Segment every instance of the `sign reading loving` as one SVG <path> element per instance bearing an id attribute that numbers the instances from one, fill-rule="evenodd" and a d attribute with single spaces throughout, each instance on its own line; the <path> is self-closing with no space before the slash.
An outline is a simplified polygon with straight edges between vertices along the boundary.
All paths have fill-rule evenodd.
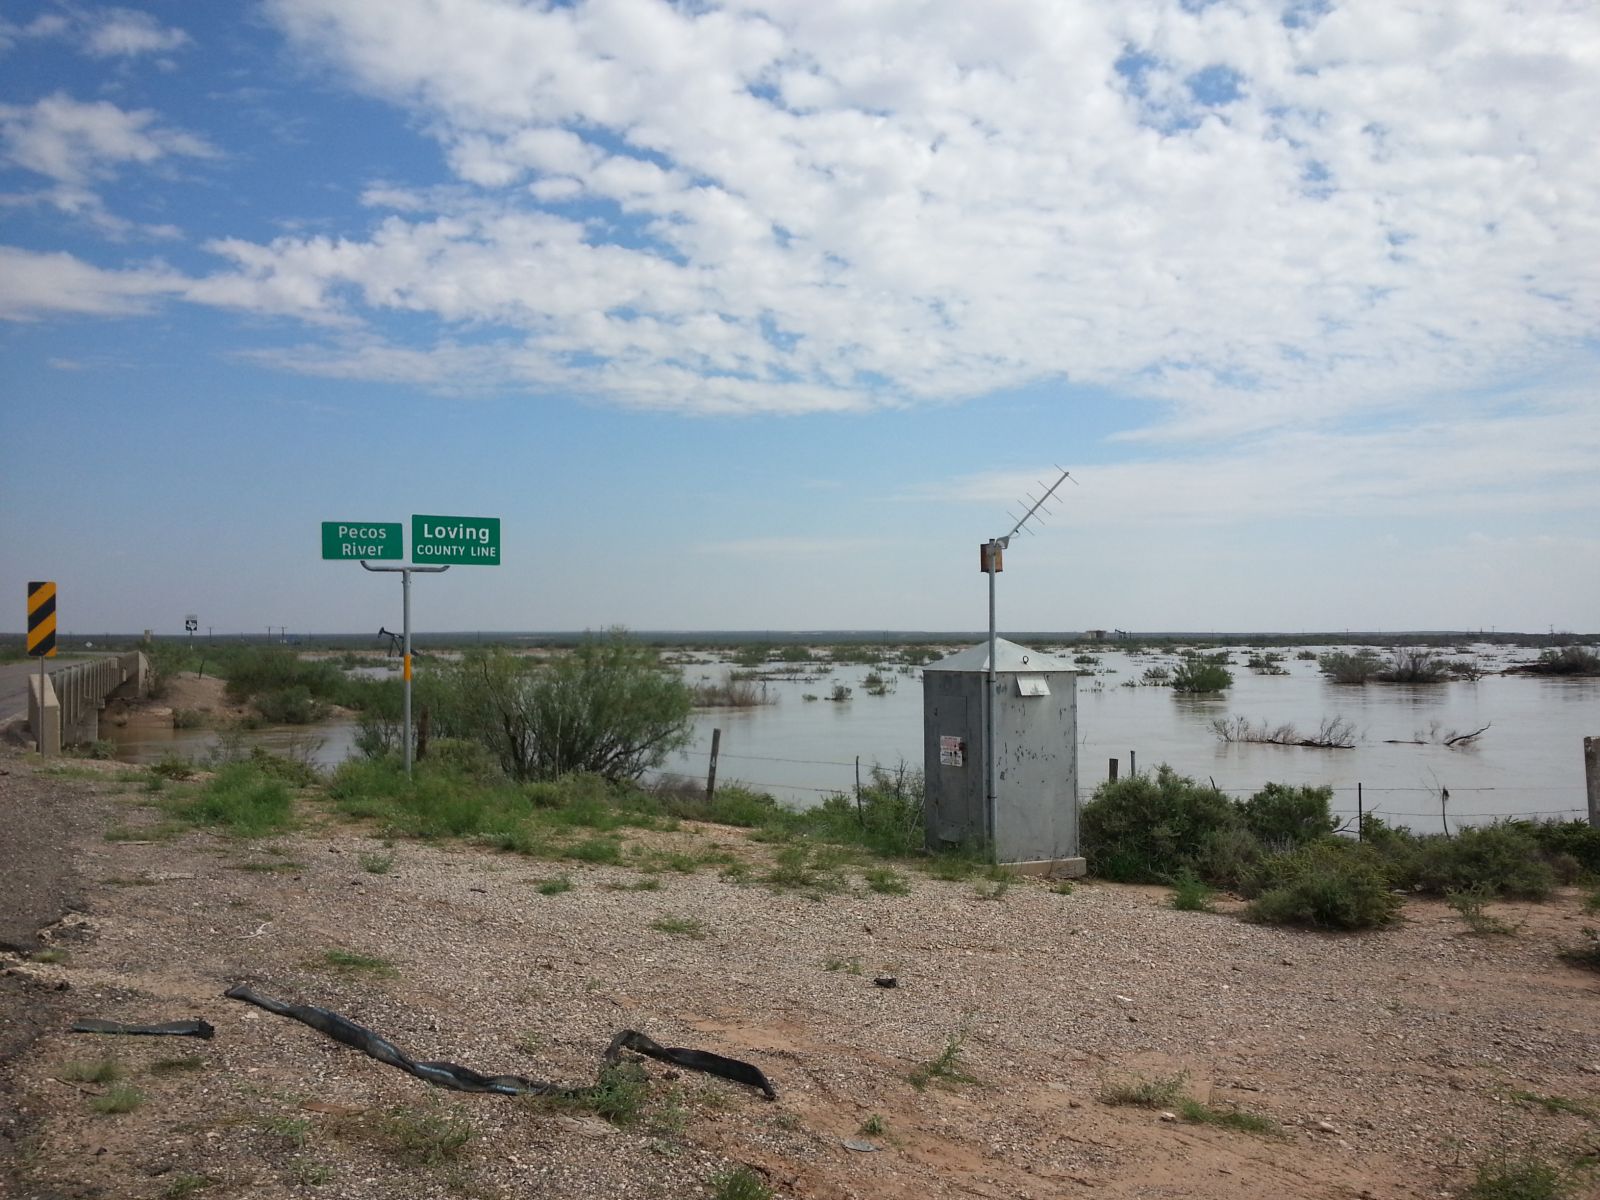
<path id="1" fill-rule="evenodd" d="M 412 562 L 420 563 L 459 565 L 500 565 L 500 519 L 453 516 L 412 515 Z"/>

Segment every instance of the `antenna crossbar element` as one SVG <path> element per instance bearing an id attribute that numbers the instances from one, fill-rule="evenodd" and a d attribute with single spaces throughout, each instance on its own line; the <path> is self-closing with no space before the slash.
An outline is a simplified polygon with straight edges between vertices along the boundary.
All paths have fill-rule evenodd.
<path id="1" fill-rule="evenodd" d="M 1034 501 L 1022 518 L 1018 520 L 1008 534 L 998 540 L 1002 546 L 1008 545 L 1010 538 L 1022 530 L 1035 515 L 1054 494 L 1063 482 L 1071 476 L 1067 470 L 1062 470 L 1060 476 L 1049 487 L 1041 498 Z M 1028 499 L 1033 500 L 1031 494 L 1025 493 Z"/>

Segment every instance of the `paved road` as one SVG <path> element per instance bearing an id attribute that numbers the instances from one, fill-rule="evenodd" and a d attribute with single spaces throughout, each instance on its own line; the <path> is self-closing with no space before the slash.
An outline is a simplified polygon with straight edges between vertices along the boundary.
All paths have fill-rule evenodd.
<path id="1" fill-rule="evenodd" d="M 37 676 L 39 668 L 37 659 L 30 659 L 23 662 L 0 665 L 0 725 L 18 715 L 26 715 L 28 704 L 28 680 L 30 676 Z M 59 657 L 45 660 L 47 672 L 52 672 L 83 660 L 78 657 Z"/>
<path id="2" fill-rule="evenodd" d="M 15 717 L 27 717 L 27 677 L 38 674 L 38 658 L 31 658 L 24 662 L 7 662 L 0 670 L 0 726 Z M 106 658 L 107 654 L 82 653 L 75 651 L 71 654 L 59 654 L 54 658 L 45 658 L 45 671 L 51 674 L 78 662 L 87 662 L 93 659 Z"/>

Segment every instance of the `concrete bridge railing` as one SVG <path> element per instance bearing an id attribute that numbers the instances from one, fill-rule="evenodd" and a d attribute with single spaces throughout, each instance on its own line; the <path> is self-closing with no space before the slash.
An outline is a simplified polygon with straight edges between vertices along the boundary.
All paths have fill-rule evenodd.
<path id="1" fill-rule="evenodd" d="M 140 698 L 148 693 L 150 670 L 145 654 L 136 652 L 73 663 L 42 676 L 29 676 L 29 727 L 42 754 L 59 754 L 61 746 L 96 741 L 99 733 L 99 714 L 110 697 L 121 689 Z"/>

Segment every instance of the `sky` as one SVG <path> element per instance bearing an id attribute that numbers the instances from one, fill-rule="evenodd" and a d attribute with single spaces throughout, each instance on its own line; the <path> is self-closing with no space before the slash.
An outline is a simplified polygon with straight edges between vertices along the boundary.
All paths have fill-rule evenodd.
<path id="1" fill-rule="evenodd" d="M 408 522 L 414 513 L 500 518 L 503 562 L 417 578 L 412 619 L 420 630 L 983 629 L 988 614 L 978 543 L 1003 534 L 1063 469 L 1071 472 L 1046 517 L 1012 543 L 996 586 L 1001 630 L 1600 629 L 1600 10 L 1588 0 L 729 0 L 274 0 L 105 6 L 76 0 L 5 0 L 0 28 L 0 631 L 21 631 L 27 580 L 55 579 L 62 635 L 155 629 L 354 631 L 399 623 L 397 580 L 320 558 L 323 521 Z"/>

